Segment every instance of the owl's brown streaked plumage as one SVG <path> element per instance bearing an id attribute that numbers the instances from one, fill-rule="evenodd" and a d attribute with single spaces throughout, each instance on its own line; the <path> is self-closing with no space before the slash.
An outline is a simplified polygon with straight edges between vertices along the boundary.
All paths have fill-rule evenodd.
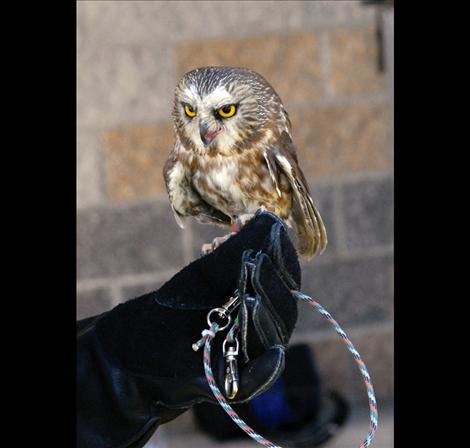
<path id="1" fill-rule="evenodd" d="M 175 145 L 164 168 L 164 175 L 171 205 L 178 223 L 183 228 L 185 217 L 192 216 L 200 221 L 228 225 L 240 215 L 252 214 L 262 207 L 274 212 L 282 218 L 293 222 L 297 231 L 299 252 L 308 257 L 324 250 L 327 243 L 326 231 L 322 220 L 311 198 L 307 183 L 298 163 L 295 146 L 292 139 L 290 120 L 279 96 L 262 76 L 246 68 L 222 67 L 204 67 L 187 72 L 176 87 L 173 113 L 175 129 Z"/>

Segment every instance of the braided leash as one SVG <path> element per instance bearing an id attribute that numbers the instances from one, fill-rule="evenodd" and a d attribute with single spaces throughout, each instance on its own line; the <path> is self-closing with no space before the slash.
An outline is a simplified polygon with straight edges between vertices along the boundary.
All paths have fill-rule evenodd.
<path id="1" fill-rule="evenodd" d="M 329 321 L 343 340 L 357 363 L 366 386 L 369 399 L 370 417 L 370 425 L 369 432 L 359 448 L 364 448 L 369 447 L 377 430 L 378 422 L 378 416 L 377 405 L 371 379 L 366 367 L 359 354 L 352 343 L 336 321 L 322 306 L 310 297 L 299 291 L 292 291 L 293 295 L 311 306 Z M 238 426 L 248 435 L 260 444 L 270 448 L 281 448 L 263 437 L 256 432 L 243 421 L 228 403 L 220 391 L 215 381 L 211 367 L 211 343 L 220 327 L 217 323 L 212 322 L 210 329 L 202 331 L 202 339 L 196 343 L 195 346 L 200 346 L 204 345 L 204 352 L 203 359 L 205 374 L 206 378 L 214 396 L 225 411 Z M 227 337 L 232 339 L 234 329 L 232 328 Z M 238 319 L 236 323 L 238 326 Z"/>
<path id="2" fill-rule="evenodd" d="M 352 354 L 359 368 L 367 390 L 369 400 L 370 418 L 370 426 L 369 431 L 365 439 L 362 443 L 359 448 L 365 448 L 370 445 L 378 426 L 378 415 L 376 399 L 370 376 L 364 362 L 362 360 L 360 355 L 352 343 L 336 321 L 322 306 L 310 297 L 299 291 L 292 291 L 293 295 L 307 303 L 324 316 L 333 326 L 345 343 L 348 349 Z"/>

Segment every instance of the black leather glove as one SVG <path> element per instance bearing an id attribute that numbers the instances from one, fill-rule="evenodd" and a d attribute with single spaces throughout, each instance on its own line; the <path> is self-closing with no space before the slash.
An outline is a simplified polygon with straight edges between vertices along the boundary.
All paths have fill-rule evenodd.
<path id="1" fill-rule="evenodd" d="M 194 352 L 191 345 L 201 337 L 201 331 L 207 327 L 206 316 L 210 310 L 224 304 L 237 289 L 242 302 L 237 312 L 240 322 L 239 391 L 232 403 L 246 402 L 269 388 L 280 375 L 284 367 L 285 348 L 293 331 L 297 316 L 296 302 L 289 290 L 300 287 L 300 269 L 295 251 L 287 235 L 285 224 L 272 213 L 261 212 L 240 231 L 212 253 L 197 260 L 183 269 L 158 290 L 127 302 L 102 315 L 78 322 L 78 410 L 78 448 L 141 448 L 160 424 L 170 421 L 195 404 L 203 401 L 216 402 L 205 378 L 202 361 L 202 351 Z M 213 342 L 213 372 L 220 389 L 224 390 L 224 360 L 222 354 L 222 342 L 226 333 L 219 332 Z"/>

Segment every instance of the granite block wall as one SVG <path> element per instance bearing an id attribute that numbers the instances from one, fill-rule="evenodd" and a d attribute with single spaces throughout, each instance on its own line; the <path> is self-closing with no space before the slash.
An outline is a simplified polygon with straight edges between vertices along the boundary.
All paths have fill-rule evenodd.
<path id="1" fill-rule="evenodd" d="M 183 232 L 176 224 L 169 207 L 161 171 L 174 142 L 170 116 L 174 86 L 185 71 L 203 65 L 243 65 L 264 74 L 278 92 L 291 116 L 299 158 L 329 232 L 330 242 L 325 254 L 303 265 L 303 289 L 323 303 L 346 329 L 368 366 L 381 401 L 391 406 L 393 399 L 393 9 L 367 5 L 360 1 L 77 1 L 77 319 L 93 315 L 157 287 L 198 255 L 201 244 L 222 233 L 218 228 L 193 223 Z M 302 312 L 293 340 L 313 345 L 326 384 L 341 391 L 360 408 L 368 406 L 357 367 L 333 331 L 317 316 Z M 178 427 L 192 429 L 191 417 L 180 417 Z"/>

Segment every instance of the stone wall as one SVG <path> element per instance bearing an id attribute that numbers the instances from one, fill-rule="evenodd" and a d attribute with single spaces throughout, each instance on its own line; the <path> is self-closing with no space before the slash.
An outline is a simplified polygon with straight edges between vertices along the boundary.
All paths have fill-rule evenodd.
<path id="1" fill-rule="evenodd" d="M 161 172 L 173 142 L 170 114 L 174 87 L 185 71 L 203 65 L 242 65 L 258 71 L 277 89 L 291 116 L 299 158 L 329 232 L 330 243 L 324 255 L 303 265 L 304 290 L 325 306 L 346 329 L 368 366 L 381 404 L 393 402 L 393 10 L 382 10 L 358 1 L 279 1 L 223 2 L 79 1 L 77 5 L 77 204 L 77 319 L 102 312 L 125 300 L 157 287 L 198 255 L 201 244 L 221 234 L 221 229 L 195 224 L 181 232 L 170 211 Z M 315 349 L 326 386 L 334 386 L 362 408 L 368 405 L 358 370 L 348 352 L 320 316 L 302 312 L 293 340 L 309 342 Z"/>

